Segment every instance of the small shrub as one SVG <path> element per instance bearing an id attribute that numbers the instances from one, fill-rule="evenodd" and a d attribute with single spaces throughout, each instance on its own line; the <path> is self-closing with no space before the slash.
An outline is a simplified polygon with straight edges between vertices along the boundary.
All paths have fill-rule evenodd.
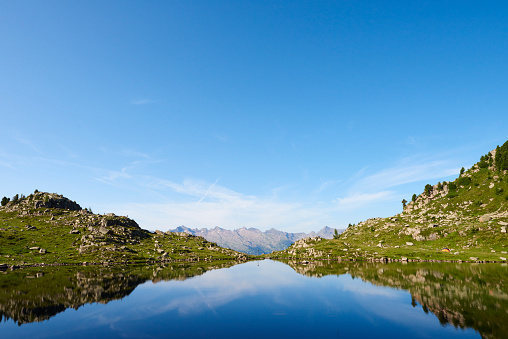
<path id="1" fill-rule="evenodd" d="M 456 185 L 460 186 L 464 186 L 469 185 L 472 181 L 470 177 L 461 177 L 456 180 Z"/>
<path id="2" fill-rule="evenodd" d="M 3 206 L 7 205 L 7 204 L 10 200 L 11 199 L 4 196 L 1 201 L 1 206 Z"/>
<path id="3" fill-rule="evenodd" d="M 451 193 L 448 193 L 446 197 L 450 199 L 452 199 L 456 197 L 457 197 L 457 193 L 453 192 L 449 192 Z"/>
<path id="4" fill-rule="evenodd" d="M 483 169 L 484 168 L 488 168 L 488 166 L 489 166 L 487 162 L 483 161 L 480 161 L 479 163 L 479 167 Z"/>
<path id="5" fill-rule="evenodd" d="M 12 198 L 12 202 L 15 203 L 17 203 L 19 200 L 19 195 L 17 194 Z"/>
<path id="6" fill-rule="evenodd" d="M 504 191 L 504 189 L 502 188 L 495 188 L 495 194 L 497 195 L 501 195 Z"/>
<path id="7" fill-rule="evenodd" d="M 449 186 L 449 190 L 453 190 L 457 189 L 457 185 L 455 183 L 451 182 L 450 184 L 449 182 L 448 188 Z"/>
<path id="8" fill-rule="evenodd" d="M 417 199 L 417 195 L 415 194 L 413 194 L 412 199 L 412 200 L 414 203 Z"/>

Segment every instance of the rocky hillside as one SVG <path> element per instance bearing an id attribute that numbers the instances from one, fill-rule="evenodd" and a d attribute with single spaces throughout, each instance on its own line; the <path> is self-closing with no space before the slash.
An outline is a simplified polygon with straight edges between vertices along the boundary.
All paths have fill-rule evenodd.
<path id="1" fill-rule="evenodd" d="M 201 228 L 203 229 L 193 229 L 181 226 L 169 231 L 174 232 L 183 232 L 202 237 L 208 240 L 216 243 L 220 246 L 233 249 L 244 253 L 256 255 L 261 254 L 265 254 L 285 249 L 296 241 L 303 238 L 319 236 L 323 238 L 329 239 L 333 238 L 335 230 L 326 226 L 318 232 L 304 233 L 289 233 L 277 230 L 273 228 L 264 232 L 254 228 L 243 228 L 232 230 L 228 230 L 218 227 L 211 229 Z M 344 230 L 338 230 L 339 233 Z"/>
<path id="2" fill-rule="evenodd" d="M 141 229 L 135 221 L 126 217 L 112 214 L 101 215 L 92 213 L 89 209 L 82 209 L 77 203 L 57 194 L 40 192 L 37 191 L 27 197 L 17 195 L 11 199 L 3 198 L 0 210 L 0 268 L 23 266 L 36 264 L 75 263 L 93 263 L 167 261 L 181 260 L 190 261 L 225 259 L 247 259 L 246 255 L 229 249 L 225 249 L 203 238 L 184 233 L 164 232 L 158 231 L 154 233 Z"/>
<path id="3" fill-rule="evenodd" d="M 508 217 L 508 177 L 507 172 L 508 142 L 480 158 L 479 162 L 467 170 L 463 169 L 459 177 L 453 181 L 427 185 L 423 193 L 413 196 L 410 203 L 405 206 L 402 213 L 388 218 L 373 218 L 349 227 L 337 240 L 325 240 L 318 237 L 299 240 L 287 249 L 273 254 L 272 257 L 289 258 L 376 260 L 428 261 L 441 260 L 468 261 L 507 261 L 508 239 L 507 235 Z"/>

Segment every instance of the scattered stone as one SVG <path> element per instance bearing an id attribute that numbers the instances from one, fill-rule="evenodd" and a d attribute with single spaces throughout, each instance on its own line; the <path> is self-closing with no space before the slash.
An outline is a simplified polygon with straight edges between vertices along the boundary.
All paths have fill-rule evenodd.
<path id="1" fill-rule="evenodd" d="M 502 226 L 504 227 L 501 227 L 501 233 L 507 233 L 507 229 L 506 226 Z"/>
<path id="2" fill-rule="evenodd" d="M 112 231 L 103 226 L 100 226 L 99 231 L 99 233 L 104 234 L 102 235 L 112 234 Z"/>
<path id="3" fill-rule="evenodd" d="M 492 218 L 490 215 L 489 215 L 484 215 L 480 217 L 479 220 L 481 222 L 487 222 L 493 219 Z"/>
<path id="4" fill-rule="evenodd" d="M 412 246 L 415 244 L 411 242 L 406 242 L 406 245 L 408 246 Z"/>
<path id="5" fill-rule="evenodd" d="M 408 261 L 408 258 L 406 257 L 401 257 L 401 261 L 406 262 Z"/>
<path id="6" fill-rule="evenodd" d="M 421 235 L 417 235 L 413 238 L 417 241 L 424 241 L 425 239 L 425 237 Z"/>
<path id="7" fill-rule="evenodd" d="M 476 257 L 470 257 L 469 259 L 473 261 L 478 261 L 478 258 Z"/>
<path id="8" fill-rule="evenodd" d="M 39 250 L 40 248 L 41 247 L 33 246 L 35 247 L 31 247 L 28 249 L 33 250 Z"/>
<path id="9" fill-rule="evenodd" d="M 508 260 L 504 257 L 500 257 L 501 260 L 505 261 Z"/>
<path id="10" fill-rule="evenodd" d="M 504 226 L 508 226 L 508 223 L 507 222 L 499 221 L 499 225 Z"/>
<path id="11" fill-rule="evenodd" d="M 44 254 L 48 253 L 47 252 L 46 249 L 42 249 L 42 247 L 39 251 L 39 253 Z"/>
<path id="12" fill-rule="evenodd" d="M 78 234 L 81 232 L 79 230 L 75 229 L 72 230 L 68 233 L 71 234 Z"/>

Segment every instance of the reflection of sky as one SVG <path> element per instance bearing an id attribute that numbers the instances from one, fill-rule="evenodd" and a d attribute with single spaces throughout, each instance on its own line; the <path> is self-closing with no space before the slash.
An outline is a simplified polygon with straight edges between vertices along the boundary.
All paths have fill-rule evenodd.
<path id="1" fill-rule="evenodd" d="M 210 271 L 202 275 L 184 281 L 150 282 L 138 286 L 132 294 L 122 300 L 103 304 L 86 305 L 77 311 L 70 309 L 45 322 L 26 325 L 19 328 L 11 323 L 1 327 L 2 335 L 45 337 L 71 337 L 75 338 L 102 337 L 174 337 L 178 338 L 213 337 L 227 338 L 234 337 L 251 338 L 320 337 L 349 338 L 378 337 L 403 338 L 480 337 L 473 331 L 457 331 L 451 326 L 442 327 L 434 315 L 424 313 L 420 306 L 412 308 L 410 293 L 386 287 L 378 287 L 347 275 L 312 278 L 297 274 L 290 267 L 278 262 L 263 261 L 248 263 L 225 269 Z"/>

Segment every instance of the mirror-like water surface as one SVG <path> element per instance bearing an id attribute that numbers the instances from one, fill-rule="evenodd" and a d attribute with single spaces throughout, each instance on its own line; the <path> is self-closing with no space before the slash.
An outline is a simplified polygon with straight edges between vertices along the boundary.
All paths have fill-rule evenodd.
<path id="1" fill-rule="evenodd" d="M 71 267 L 22 270 L 0 274 L 0 314 L 3 319 L 0 328 L 1 337 L 73 337 L 78 338 L 101 337 L 170 337 L 174 338 L 219 337 L 273 338 L 294 337 L 361 338 L 367 337 L 415 338 L 505 338 L 508 330 L 508 268 L 504 265 L 444 264 L 421 264 L 321 263 L 305 265 L 289 262 L 261 261 L 235 265 L 222 263 L 203 265 L 177 264 L 162 266 L 128 267 Z"/>

